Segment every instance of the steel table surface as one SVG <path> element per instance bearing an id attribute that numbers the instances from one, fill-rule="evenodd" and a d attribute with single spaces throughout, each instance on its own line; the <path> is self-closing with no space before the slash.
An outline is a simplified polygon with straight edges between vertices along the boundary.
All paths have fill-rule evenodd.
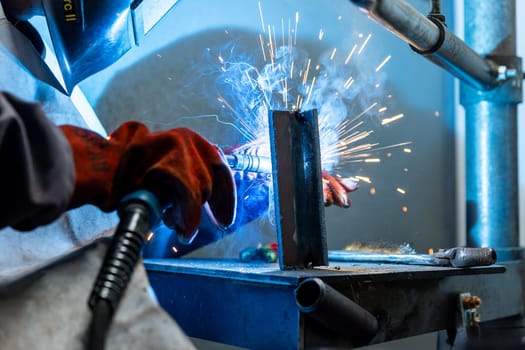
<path id="1" fill-rule="evenodd" d="M 521 312 L 522 304 L 521 285 L 522 261 L 512 261 L 502 265 L 468 268 L 456 268 L 393 264 L 375 264 L 330 262 L 329 266 L 281 271 L 277 263 L 253 262 L 242 262 L 237 260 L 203 259 L 145 259 L 145 265 L 159 302 L 189 336 L 255 349 L 300 349 L 314 347 L 356 347 L 355 341 L 343 335 L 334 333 L 298 310 L 294 290 L 303 281 L 309 278 L 317 277 L 361 306 L 377 317 L 380 325 L 379 331 L 370 343 L 377 343 L 454 327 L 457 315 L 458 294 L 465 292 L 480 296 L 483 301 L 480 312 L 483 321 L 515 315 Z"/>

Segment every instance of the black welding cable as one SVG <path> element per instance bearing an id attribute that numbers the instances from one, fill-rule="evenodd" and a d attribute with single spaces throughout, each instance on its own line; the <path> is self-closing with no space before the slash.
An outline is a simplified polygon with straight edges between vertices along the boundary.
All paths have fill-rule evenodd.
<path id="1" fill-rule="evenodd" d="M 439 14 L 441 13 L 441 9 L 440 0 L 432 0 L 431 3 L 432 3 L 431 8 L 431 13 Z"/>
<path id="2" fill-rule="evenodd" d="M 106 335 L 111 323 L 112 317 L 112 312 L 110 304 L 106 300 L 101 300 L 92 308 L 92 318 L 89 330 L 88 337 L 87 349 L 92 350 L 100 350 L 104 349 Z"/>

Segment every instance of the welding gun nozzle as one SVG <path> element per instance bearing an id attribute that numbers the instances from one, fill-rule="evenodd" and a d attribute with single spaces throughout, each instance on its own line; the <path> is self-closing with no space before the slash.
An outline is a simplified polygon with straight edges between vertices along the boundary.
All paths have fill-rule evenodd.
<path id="1" fill-rule="evenodd" d="M 272 173 L 272 168 L 271 159 L 268 157 L 259 156 L 244 154 L 229 154 L 225 156 L 229 166 L 233 170 L 244 171 L 262 173 Z"/>

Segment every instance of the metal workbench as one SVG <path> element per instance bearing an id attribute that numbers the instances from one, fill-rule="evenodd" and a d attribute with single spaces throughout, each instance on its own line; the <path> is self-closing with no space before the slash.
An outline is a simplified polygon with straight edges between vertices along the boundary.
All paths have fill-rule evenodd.
<path id="1" fill-rule="evenodd" d="M 522 265 L 520 261 L 514 261 L 501 265 L 460 269 L 456 268 L 417 266 L 390 264 L 365 264 L 330 262 L 329 266 L 294 270 L 280 270 L 278 264 L 258 262 L 244 263 L 236 260 L 184 259 L 173 260 L 146 260 L 145 264 L 153 287 L 161 304 L 189 336 L 254 349 L 292 349 L 337 347 L 350 348 L 393 340 L 439 330 L 448 330 L 452 332 L 462 327 L 458 323 L 458 295 L 467 292 L 480 297 L 483 302 L 479 309 L 482 321 L 492 320 L 519 314 L 522 307 L 521 284 Z M 364 342 L 353 336 L 334 332 L 300 310 L 296 302 L 295 290 L 301 282 L 312 277 L 318 278 L 356 303 L 376 317 L 379 323 L 379 330 L 373 338 Z"/>

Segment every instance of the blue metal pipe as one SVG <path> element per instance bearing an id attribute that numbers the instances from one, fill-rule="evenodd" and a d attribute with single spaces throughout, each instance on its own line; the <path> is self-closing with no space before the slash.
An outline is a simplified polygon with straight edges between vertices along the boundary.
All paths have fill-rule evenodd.
<path id="1" fill-rule="evenodd" d="M 465 20 L 465 43 L 479 54 L 503 66 L 516 70 L 516 77 L 490 91 L 481 91 L 462 83 L 460 102 L 464 106 L 466 115 L 466 188 L 467 210 L 467 245 L 476 247 L 489 246 L 495 248 L 499 256 L 505 256 L 499 253 L 519 246 L 518 185 L 517 154 L 517 104 L 522 101 L 522 71 L 520 58 L 516 57 L 516 19 L 515 0 L 466 0 L 464 4 Z"/>
<path id="2" fill-rule="evenodd" d="M 469 246 L 480 247 L 489 246 L 495 248 L 502 260 L 519 251 L 518 183 L 517 174 L 517 104 L 522 101 L 522 86 L 523 72 L 520 58 L 516 56 L 516 0 L 468 0 L 464 1 L 465 15 L 465 43 L 456 37 L 437 21 L 424 17 L 403 0 L 350 0 L 433 62 L 445 68 L 461 80 L 460 100 L 466 111 L 466 142 L 467 242 Z"/>

